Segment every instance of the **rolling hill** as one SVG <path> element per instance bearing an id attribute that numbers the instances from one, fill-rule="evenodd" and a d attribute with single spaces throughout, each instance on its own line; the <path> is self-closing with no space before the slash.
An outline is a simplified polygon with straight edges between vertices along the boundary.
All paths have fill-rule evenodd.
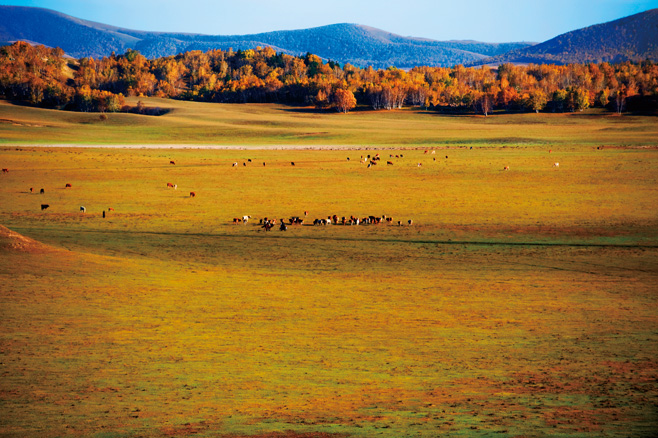
<path id="1" fill-rule="evenodd" d="M 539 44 L 523 42 L 491 43 L 472 41 L 441 41 L 401 36 L 368 26 L 344 23 L 291 31 L 279 31 L 247 35 L 207 35 L 187 33 L 167 33 L 132 30 L 80 19 L 47 9 L 27 7 L 0 6 L 0 43 L 21 40 L 53 47 L 60 47 L 69 55 L 76 58 L 109 56 L 112 52 L 123 53 L 128 49 L 136 49 L 149 58 L 168 56 L 192 50 L 229 49 L 249 49 L 268 45 L 278 52 L 300 55 L 310 52 L 323 58 L 362 67 L 386 68 L 390 66 L 409 68 L 420 65 L 451 67 L 457 64 L 473 66 L 485 64 L 518 63 L 571 63 L 637 61 L 647 59 L 658 60 L 658 8 L 613 21 L 569 32 Z"/>
<path id="2" fill-rule="evenodd" d="M 597 62 L 622 62 L 627 60 L 640 61 L 647 59 L 658 61 L 658 8 L 647 11 L 606 23 L 591 26 L 563 34 L 540 44 L 518 49 L 470 64 L 471 65 L 511 63 L 533 63 L 537 64 L 548 63 L 560 64 Z"/>
<path id="3" fill-rule="evenodd" d="M 260 46 L 270 46 L 278 52 L 299 55 L 311 52 L 323 58 L 364 67 L 371 65 L 376 68 L 385 68 L 392 65 L 401 68 L 409 68 L 419 65 L 442 66 L 471 63 L 485 58 L 528 46 L 533 43 L 487 43 L 472 41 L 439 41 L 401 36 L 367 26 L 352 24 L 337 24 L 307 29 L 232 36 L 149 32 L 126 29 L 80 19 L 47 9 L 26 7 L 0 6 L 0 43 L 22 40 L 54 47 L 60 47 L 69 55 L 77 58 L 109 56 L 112 52 L 123 53 L 128 49 L 135 49 L 150 58 L 173 55 L 191 50 L 229 49 L 248 49 Z"/>

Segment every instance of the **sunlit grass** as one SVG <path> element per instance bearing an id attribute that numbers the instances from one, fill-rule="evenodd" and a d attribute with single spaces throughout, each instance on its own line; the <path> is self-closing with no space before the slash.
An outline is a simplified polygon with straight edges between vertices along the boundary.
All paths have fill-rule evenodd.
<path id="1" fill-rule="evenodd" d="M 109 123 L 125 123 L 120 130 L 80 122 L 98 116 L 0 106 L 17 120 L 53 126 L 48 137 L 3 122 L 0 164 L 10 172 L 0 175 L 0 224 L 52 246 L 22 253 L 0 238 L 0 434 L 11 436 L 187 436 L 256 435 L 269 432 L 340 433 L 350 436 L 651 436 L 655 426 L 658 233 L 657 150 L 646 147 L 655 124 L 647 118 L 570 115 L 519 115 L 484 118 L 441 116 L 409 112 L 308 115 L 272 105 L 232 106 L 170 102 L 181 107 L 160 119 L 110 114 Z M 188 142 L 254 145 L 242 150 L 170 149 L 36 148 L 30 142 L 140 143 L 188 132 Z M 391 225 L 300 227 L 265 232 L 257 224 L 259 218 L 301 216 L 315 218 L 384 215 L 394 218 Z M 359 150 L 269 150 L 261 146 L 331 127 L 341 144 L 358 144 Z M 446 139 L 427 155 L 421 141 L 433 137 Z M 369 169 L 359 158 L 379 152 L 383 160 Z M 386 149 L 389 143 L 401 144 L 408 133 L 414 149 Z M 233 225 L 233 217 L 253 216 L 249 225 Z M 291 145 L 325 144 L 298 138 Z M 202 133 L 223 132 L 226 136 L 205 137 Z"/>
<path id="2" fill-rule="evenodd" d="M 488 117 L 469 115 L 456 116 L 415 109 L 392 111 L 359 111 L 343 114 L 316 111 L 312 108 L 300 108 L 269 104 L 236 105 L 189 102 L 141 97 L 147 106 L 166 108 L 171 112 L 159 117 L 130 114 L 108 114 L 105 121 L 96 113 L 78 113 L 22 107 L 0 101 L 0 141 L 6 143 L 146 144 L 193 145 L 238 145 L 249 146 L 304 145 L 425 147 L 440 146 L 525 146 L 550 145 L 554 146 L 655 145 L 658 129 L 654 117 L 610 114 L 599 110 L 562 114 L 498 114 Z M 138 98 L 130 98 L 134 105 Z"/>

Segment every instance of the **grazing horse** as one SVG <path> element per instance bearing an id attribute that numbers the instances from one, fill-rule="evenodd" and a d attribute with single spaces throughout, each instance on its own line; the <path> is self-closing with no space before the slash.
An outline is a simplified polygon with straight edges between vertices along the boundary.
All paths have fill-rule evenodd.
<path id="1" fill-rule="evenodd" d="M 170 164 L 175 165 L 175 162 L 172 160 L 170 160 Z"/>
<path id="2" fill-rule="evenodd" d="M 80 212 L 85 213 L 86 213 L 86 208 L 84 206 L 80 206 Z"/>
<path id="3" fill-rule="evenodd" d="M 3 168 L 2 171 L 4 173 L 8 173 L 9 171 L 9 169 L 7 168 Z"/>
<path id="4" fill-rule="evenodd" d="M 169 183 L 168 181 L 167 186 L 169 188 L 173 188 L 174 186 L 174 184 L 173 183 Z"/>
<path id="5" fill-rule="evenodd" d="M 194 192 L 190 192 L 190 197 L 195 197 L 196 195 L 196 193 Z"/>
<path id="6" fill-rule="evenodd" d="M 42 211 L 48 208 L 49 208 L 49 204 L 41 204 L 41 209 Z"/>
<path id="7" fill-rule="evenodd" d="M 65 186 L 65 188 L 72 188 L 72 185 L 70 183 L 66 183 Z"/>
<path id="8" fill-rule="evenodd" d="M 108 211 L 115 211 L 115 209 L 111 207 L 110 208 L 109 206 Z"/>

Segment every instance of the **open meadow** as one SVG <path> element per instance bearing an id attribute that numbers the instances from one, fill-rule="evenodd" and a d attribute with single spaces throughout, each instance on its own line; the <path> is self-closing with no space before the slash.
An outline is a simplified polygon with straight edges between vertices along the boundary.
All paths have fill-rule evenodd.
<path id="1" fill-rule="evenodd" d="M 657 118 L 599 113 L 444 116 L 417 110 L 331 114 L 273 105 L 222 105 L 143 99 L 147 105 L 173 109 L 161 117 L 68 113 L 15 106 L 0 101 L 0 168 L 0 181 L 0 436 L 163 437 L 424 437 L 655 436 L 658 420 L 658 128 Z M 382 224 L 312 226 L 314 218 L 392 217 Z M 306 223 L 264 231 L 259 219 L 306 217 Z M 360 159 L 377 153 L 382 159 L 369 168 Z M 249 214 L 249 223 L 232 223 Z"/>

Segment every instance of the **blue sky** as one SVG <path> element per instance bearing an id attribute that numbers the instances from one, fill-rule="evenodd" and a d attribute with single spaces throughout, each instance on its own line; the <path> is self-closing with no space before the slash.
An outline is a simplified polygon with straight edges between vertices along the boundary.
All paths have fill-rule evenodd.
<path id="1" fill-rule="evenodd" d="M 0 4 L 50 8 L 80 18 L 132 29 L 155 31 L 234 35 L 291 29 L 299 29 L 337 23 L 354 23 L 367 25 L 402 35 L 429 38 L 438 40 L 467 39 L 490 42 L 527 41 L 541 42 L 568 31 L 612 20 L 658 7 L 658 0 L 553 0 L 549 1 L 527 0 L 500 1 L 496 0 L 330 0 L 321 2 L 312 0 L 34 0 L 0 0 Z"/>

